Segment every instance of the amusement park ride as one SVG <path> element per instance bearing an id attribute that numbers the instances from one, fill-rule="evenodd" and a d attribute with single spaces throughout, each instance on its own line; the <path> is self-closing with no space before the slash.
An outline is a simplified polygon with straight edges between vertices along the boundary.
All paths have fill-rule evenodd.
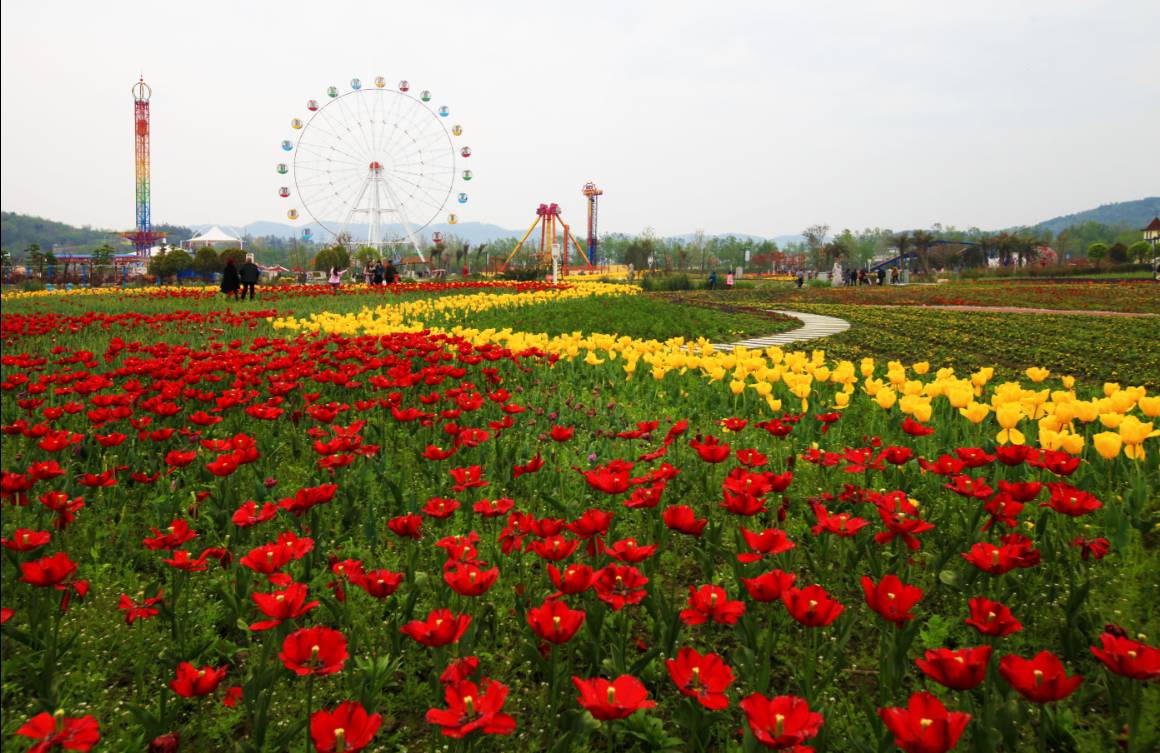
<path id="1" fill-rule="evenodd" d="M 597 232 L 597 198 L 604 193 L 591 181 L 584 184 L 582 191 L 588 200 L 588 222 L 587 253 L 571 231 L 569 225 L 564 222 L 558 204 L 540 204 L 536 211 L 536 219 L 497 271 L 503 273 L 511 261 L 520 251 L 538 225 L 541 231 L 538 252 L 534 253 L 535 266 L 551 267 L 557 253 L 562 264 L 562 274 L 568 276 L 570 249 L 573 245 L 585 263 L 587 271 L 594 272 L 598 242 Z M 556 242 L 562 236 L 562 245 Z"/>
<path id="2" fill-rule="evenodd" d="M 165 234 L 153 231 L 151 223 L 150 172 L 150 105 L 151 89 L 141 77 L 133 87 L 135 132 L 136 226 L 134 230 L 122 233 L 123 237 L 132 241 L 139 257 L 147 257 L 157 241 L 163 240 Z"/>
<path id="3" fill-rule="evenodd" d="M 289 121 L 298 138 L 281 141 L 282 151 L 293 152 L 292 164 L 278 163 L 277 174 L 290 177 L 293 187 L 281 185 L 278 196 L 293 199 L 316 223 L 336 237 L 349 237 L 352 225 L 365 219 L 368 231 L 363 243 L 381 252 L 386 245 L 409 244 L 424 262 L 418 235 L 440 215 L 453 195 L 457 204 L 467 204 L 468 193 L 455 190 L 456 178 L 469 182 L 473 177 L 471 169 L 456 170 L 456 156 L 467 160 L 473 152 L 469 146 L 457 147 L 453 140 L 463 135 L 462 125 L 445 126 L 451 108 L 445 105 L 430 107 L 432 93 L 427 89 L 411 95 L 408 80 L 399 81 L 396 88 L 388 88 L 385 77 L 379 76 L 365 89 L 360 79 L 351 78 L 349 91 L 341 92 L 337 86 L 327 87 L 325 100 L 307 99 L 305 119 L 294 117 Z M 388 240 L 385 221 L 400 225 L 406 238 Z M 291 221 L 300 219 L 299 207 L 288 208 L 287 216 Z M 309 226 L 301 230 L 302 239 L 310 240 L 313 233 Z M 445 222 L 454 225 L 458 220 L 456 213 L 446 214 Z"/>

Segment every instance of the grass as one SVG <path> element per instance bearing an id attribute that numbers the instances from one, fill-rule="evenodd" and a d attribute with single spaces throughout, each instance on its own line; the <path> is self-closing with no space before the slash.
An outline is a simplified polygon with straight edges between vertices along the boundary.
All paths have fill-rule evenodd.
<path id="1" fill-rule="evenodd" d="M 676 294 L 681 300 L 773 305 L 808 303 L 824 304 L 921 306 L 946 305 L 1000 306 L 1060 309 L 1102 310 L 1160 314 L 1160 285 L 1145 281 L 1104 281 L 1079 280 L 1062 282 L 1028 280 L 954 281 L 937 285 L 797 288 L 792 283 L 768 282 L 756 289 L 725 292 L 694 291 Z"/>
<path id="2" fill-rule="evenodd" d="M 852 324 L 850 330 L 810 343 L 813 347 L 824 349 L 828 358 L 855 360 L 868 357 L 880 360 L 894 359 L 909 363 L 928 360 L 934 369 L 949 365 L 961 374 L 994 365 L 1000 378 L 1019 378 L 1026 367 L 1036 365 L 1048 368 L 1055 374 L 1069 374 L 1089 383 L 1116 382 L 1157 388 L 1160 384 L 1160 350 L 1154 347 L 1157 323 L 1153 318 L 1134 318 L 951 311 L 913 307 L 868 307 L 797 303 L 794 310 L 844 318 Z"/>
<path id="3" fill-rule="evenodd" d="M 676 336 L 688 338 L 704 337 L 714 342 L 729 342 L 786 331 L 801 326 L 797 320 L 779 315 L 761 312 L 724 310 L 718 308 L 686 306 L 652 297 L 635 296 L 614 298 L 595 298 L 565 301 L 532 309 L 495 310 L 474 314 L 466 324 L 482 328 L 493 327 L 545 333 L 555 335 L 577 331 L 615 334 L 637 338 L 663 340 Z"/>

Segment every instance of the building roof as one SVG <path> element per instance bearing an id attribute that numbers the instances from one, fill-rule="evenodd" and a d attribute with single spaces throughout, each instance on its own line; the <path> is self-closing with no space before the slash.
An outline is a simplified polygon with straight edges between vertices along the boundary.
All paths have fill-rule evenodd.
<path id="1" fill-rule="evenodd" d="M 1151 222 L 1144 230 L 1151 231 L 1160 231 L 1160 217 L 1155 217 Z"/>
<path id="2" fill-rule="evenodd" d="M 220 227 L 215 225 L 210 228 L 199 235 L 190 239 L 189 243 L 222 243 L 233 242 L 240 243 L 240 239 L 223 231 Z"/>

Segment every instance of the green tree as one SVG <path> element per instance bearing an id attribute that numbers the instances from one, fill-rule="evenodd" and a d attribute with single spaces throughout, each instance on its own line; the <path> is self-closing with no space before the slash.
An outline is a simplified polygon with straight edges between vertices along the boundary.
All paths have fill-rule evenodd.
<path id="1" fill-rule="evenodd" d="M 1099 268 L 1101 260 L 1107 256 L 1109 249 L 1108 244 L 1101 242 L 1094 242 L 1089 245 L 1087 251 L 1087 258 L 1091 261 Z"/>
<path id="2" fill-rule="evenodd" d="M 1113 263 L 1120 264 L 1128 262 L 1129 257 L 1128 252 L 1128 248 L 1123 242 L 1118 242 L 1109 247 L 1107 257 Z"/>
<path id="3" fill-rule="evenodd" d="M 168 272 L 168 276 L 177 276 L 188 270 L 193 269 L 194 259 L 190 254 L 179 248 L 169 250 L 166 256 L 166 269 Z"/>
<path id="4" fill-rule="evenodd" d="M 1151 257 L 1152 251 L 1152 245 L 1146 241 L 1140 240 L 1127 247 L 1127 254 L 1130 260 L 1134 260 L 1137 263 L 1145 263 Z"/>
<path id="5" fill-rule="evenodd" d="M 100 284 L 104 278 L 106 270 L 114 266 L 115 260 L 115 249 L 106 242 L 93 250 L 90 257 L 92 278 L 91 284 Z"/>
<path id="6" fill-rule="evenodd" d="M 350 258 L 349 253 L 345 247 L 338 245 L 322 249 L 316 254 L 312 265 L 314 270 L 328 272 L 332 267 L 341 270 L 347 269 L 350 265 Z"/>
<path id="7" fill-rule="evenodd" d="M 924 230 L 915 230 L 911 236 L 911 240 L 917 254 L 925 278 L 929 278 L 931 274 L 930 254 L 930 250 L 936 239 L 932 233 Z"/>
<path id="8" fill-rule="evenodd" d="M 899 261 L 899 271 L 903 270 L 903 265 L 907 264 L 905 257 L 911 246 L 912 242 L 910 233 L 906 231 L 902 231 L 892 238 L 893 244 L 897 249 Z"/>
<path id="9" fill-rule="evenodd" d="M 219 263 L 223 268 L 230 259 L 233 259 L 236 266 L 240 267 L 246 260 L 247 252 L 239 247 L 230 247 L 218 252 Z"/>
<path id="10" fill-rule="evenodd" d="M 167 255 L 166 250 L 162 249 L 150 258 L 147 267 L 148 274 L 160 280 L 167 276 L 167 272 L 166 259 Z"/>
<path id="11" fill-rule="evenodd" d="M 193 269 L 204 277 L 208 279 L 215 273 L 220 272 L 224 265 L 216 251 L 212 247 L 204 246 L 196 250 L 193 259 Z"/>

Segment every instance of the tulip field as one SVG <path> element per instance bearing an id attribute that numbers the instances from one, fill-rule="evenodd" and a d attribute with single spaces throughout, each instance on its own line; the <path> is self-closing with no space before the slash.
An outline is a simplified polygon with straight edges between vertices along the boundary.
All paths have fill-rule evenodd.
<path id="1" fill-rule="evenodd" d="M 0 739 L 5 751 L 643 751 L 732 752 L 1155 751 L 1160 743 L 1160 374 L 1113 383 L 1039 362 L 1051 342 L 1014 339 L 999 365 L 827 352 L 827 340 L 761 350 L 716 351 L 710 343 L 792 329 L 794 320 L 754 310 L 728 313 L 647 298 L 627 284 L 492 283 L 260 288 L 256 302 L 228 302 L 210 288 L 4 293 L 0 379 L 2 700 Z"/>

